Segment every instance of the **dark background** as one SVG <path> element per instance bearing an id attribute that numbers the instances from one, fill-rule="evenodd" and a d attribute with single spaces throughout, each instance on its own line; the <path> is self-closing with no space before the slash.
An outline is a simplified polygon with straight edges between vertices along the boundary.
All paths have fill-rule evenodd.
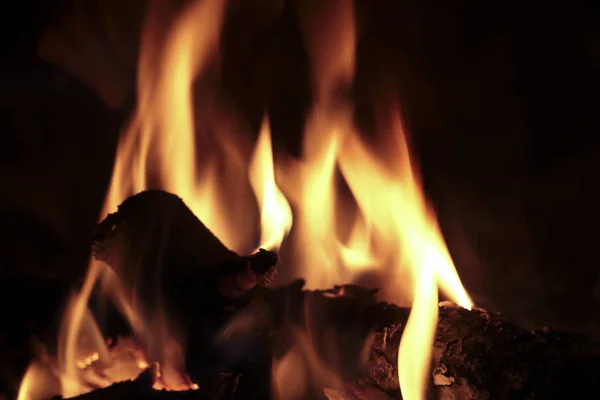
<path id="1" fill-rule="evenodd" d="M 356 86 L 357 113 L 369 116 L 374 91 L 383 76 L 392 76 L 398 84 L 402 106 L 428 193 L 435 205 L 447 240 L 463 281 L 479 305 L 502 312 L 519 323 L 530 325 L 550 324 L 572 331 L 599 333 L 598 300 L 593 290 L 599 277 L 600 218 L 597 172 L 600 161 L 598 127 L 600 48 L 600 13 L 585 2 L 438 1 L 428 0 L 356 1 L 360 32 Z M 142 1 L 85 1 L 87 11 L 69 14 L 75 3 L 67 1 L 24 1 L 3 7 L 1 14 L 0 131 L 0 240 L 3 322 L 6 327 L 32 313 L 41 313 L 36 284 L 46 287 L 54 282 L 73 282 L 84 272 L 89 252 L 89 242 L 110 178 L 119 129 L 131 108 Z M 233 0 L 223 35 L 220 86 L 252 126 L 258 127 L 264 107 L 269 107 L 275 146 L 297 149 L 305 113 L 310 101 L 307 60 L 293 7 L 284 0 Z M 83 35 L 67 34 L 78 41 L 74 52 L 94 54 L 88 59 L 116 60 L 118 52 L 103 37 L 116 31 L 108 29 L 111 13 L 102 14 L 103 7 L 115 10 L 126 37 L 115 41 L 121 45 L 118 73 L 101 75 L 108 70 L 94 61 L 85 65 L 97 69 L 104 88 L 114 83 L 116 74 L 125 84 L 120 97 L 109 108 L 94 88 L 62 69 L 35 56 L 43 30 L 59 21 L 60 30 L 78 23 Z M 48 297 L 46 307 L 54 310 L 60 305 Z"/>

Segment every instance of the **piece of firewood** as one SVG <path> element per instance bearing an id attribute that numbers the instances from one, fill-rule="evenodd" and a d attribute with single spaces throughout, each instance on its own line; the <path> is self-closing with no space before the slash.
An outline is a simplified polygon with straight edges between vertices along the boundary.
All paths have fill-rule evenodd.
<path id="1" fill-rule="evenodd" d="M 116 212 L 108 215 L 97 227 L 93 242 L 93 254 L 97 258 L 105 261 L 126 278 L 135 272 L 125 270 L 124 262 L 164 264 L 183 266 L 207 265 L 235 258 L 237 254 L 227 248 L 193 213 L 178 196 L 159 190 L 147 190 L 126 199 L 118 208 Z"/>
<path id="2" fill-rule="evenodd" d="M 377 300 L 375 290 L 352 286 L 341 286 L 325 291 L 302 291 L 302 281 L 277 289 L 256 288 L 251 303 L 240 309 L 226 323 L 216 342 L 228 358 L 241 341 L 246 345 L 228 367 L 223 367 L 213 357 L 213 367 L 234 370 L 241 375 L 234 398 L 269 398 L 273 388 L 270 359 L 280 359 L 293 347 L 299 332 L 310 338 L 311 348 L 318 356 L 327 370 L 339 378 L 339 383 L 321 370 L 309 380 L 305 398 L 323 398 L 344 400 L 401 398 L 397 375 L 397 350 L 410 310 Z M 444 302 L 439 309 L 439 320 L 433 352 L 430 398 L 443 399 L 478 399 L 590 398 L 581 394 L 595 389 L 596 380 L 600 375 L 600 354 L 596 346 L 580 337 L 557 332 L 548 328 L 537 331 L 524 330 L 508 322 L 496 314 L 476 309 L 470 311 Z M 200 385 L 206 390 L 180 394 L 133 389 L 132 383 L 120 384 L 86 395 L 82 400 L 112 398 L 107 392 L 132 393 L 137 390 L 138 398 L 176 399 L 180 396 L 205 396 L 207 385 Z M 256 340 L 242 340 L 254 335 Z"/>
<path id="3" fill-rule="evenodd" d="M 138 307 L 143 304 L 145 316 L 151 316 L 159 307 L 166 308 L 170 324 L 183 332 L 182 336 L 189 339 L 183 345 L 186 350 L 188 367 L 197 371 L 203 383 L 212 382 L 219 373 L 228 370 L 217 360 L 213 360 L 213 339 L 221 328 L 239 308 L 244 307 L 252 298 L 249 294 L 255 286 L 268 286 L 277 272 L 279 259 L 276 253 L 262 249 L 251 255 L 239 255 L 227 248 L 193 213 L 178 196 L 159 190 L 148 190 L 128 198 L 118 207 L 118 211 L 108 216 L 98 225 L 93 244 L 93 254 L 96 259 L 104 261 L 115 270 L 130 295 L 136 298 Z M 109 320 L 101 323 L 105 334 L 112 337 L 129 332 L 117 313 L 104 310 L 101 314 Z"/>
<path id="4" fill-rule="evenodd" d="M 129 295 L 137 300 L 137 304 L 143 304 L 146 310 L 138 310 L 150 315 L 161 307 L 173 311 L 171 323 L 184 324 L 206 320 L 209 315 L 198 315 L 198 310 L 205 310 L 206 314 L 230 310 L 242 295 L 257 285 L 269 285 L 277 271 L 278 257 L 276 253 L 262 250 L 251 256 L 239 255 L 227 248 L 193 213 L 178 196 L 159 190 L 147 190 L 125 200 L 115 213 L 108 215 L 97 227 L 92 246 L 94 258 L 105 262 L 116 272 Z"/>
<path id="5" fill-rule="evenodd" d="M 440 399 L 486 399 L 583 398 L 576 394 L 594 391 L 600 375 L 600 347 L 583 337 L 559 332 L 547 327 L 533 331 L 522 329 L 507 321 L 497 314 L 478 309 L 466 310 L 450 303 L 442 303 L 439 308 L 439 320 L 433 351 L 430 397 Z M 267 347 L 277 359 L 283 355 L 292 347 L 290 330 L 303 333 L 310 338 L 311 347 L 329 369 L 339 376 L 343 385 L 339 387 L 327 387 L 331 382 L 319 382 L 319 377 L 313 377 L 310 395 L 323 394 L 330 398 L 349 399 L 374 398 L 400 398 L 397 363 L 398 347 L 410 310 L 376 300 L 376 290 L 352 286 L 340 286 L 328 291 L 301 291 L 301 284 L 297 283 L 292 286 L 273 290 L 262 290 L 262 304 L 269 310 L 272 325 Z M 240 397 L 270 383 L 245 380 L 242 374 L 239 390 Z M 366 397 L 360 393 L 372 393 Z"/>
<path id="6" fill-rule="evenodd" d="M 377 301 L 376 291 L 354 286 L 340 286 L 328 291 L 302 291 L 302 281 L 277 289 L 265 288 L 279 260 L 274 253 L 262 251 L 253 256 L 243 257 L 228 250 L 193 214 L 178 197 L 161 191 L 147 191 L 130 198 L 100 225 L 94 247 L 96 256 L 119 268 L 124 259 L 138 261 L 145 271 L 169 271 L 166 275 L 157 274 L 164 283 L 162 293 L 186 327 L 188 340 L 186 354 L 188 373 L 202 387 L 223 371 L 241 374 L 237 397 L 254 396 L 266 398 L 272 393 L 271 370 L 273 357 L 280 359 L 292 345 L 293 332 L 302 331 L 311 338 L 311 347 L 344 382 L 343 387 L 330 387 L 325 383 L 311 383 L 312 395 L 360 398 L 362 392 L 377 393 L 394 398 L 400 397 L 397 373 L 397 348 L 410 310 Z M 582 338 L 545 329 L 533 332 L 521 329 L 495 314 L 476 309 L 472 311 L 446 305 L 441 307 L 432 364 L 432 393 L 443 399 L 546 398 L 571 395 L 573 390 L 592 389 L 594 380 L 600 377 L 600 356 L 597 348 Z"/>
<path id="7" fill-rule="evenodd" d="M 113 268 L 128 287 L 142 287 L 140 295 L 156 296 L 157 284 L 167 281 L 171 284 L 193 281 L 207 276 L 226 279 L 216 282 L 223 294 L 230 297 L 237 297 L 257 284 L 266 285 L 270 283 L 276 272 L 278 257 L 275 253 L 262 250 L 257 254 L 250 256 L 240 256 L 226 247 L 193 213 L 178 196 L 161 190 L 147 190 L 125 200 L 115 213 L 109 215 L 97 226 L 92 248 L 94 257 L 105 262 Z"/>

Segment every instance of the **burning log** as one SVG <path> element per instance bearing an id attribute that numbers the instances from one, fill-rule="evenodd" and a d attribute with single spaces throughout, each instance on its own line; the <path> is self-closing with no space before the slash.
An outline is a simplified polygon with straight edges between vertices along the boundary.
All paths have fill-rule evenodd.
<path id="1" fill-rule="evenodd" d="M 118 211 L 107 216 L 97 227 L 93 243 L 93 253 L 96 258 L 103 260 L 115 268 L 119 268 L 119 273 L 128 273 L 121 266 L 122 261 L 132 261 L 139 265 L 142 261 L 182 266 L 206 265 L 236 258 L 237 254 L 227 248 L 221 242 L 192 212 L 178 196 L 161 190 L 147 190 L 128 198 L 118 207 Z"/>
<path id="2" fill-rule="evenodd" d="M 242 337 L 254 334 L 264 340 L 253 340 L 228 370 L 228 375 L 216 374 L 217 378 L 234 377 L 233 382 L 224 379 L 220 390 L 208 390 L 210 385 L 201 385 L 199 391 L 171 392 L 151 390 L 151 384 L 143 384 L 149 372 L 132 382 L 121 383 L 77 397 L 82 400 L 121 398 L 134 394 L 139 398 L 157 399 L 206 398 L 222 398 L 225 387 L 229 397 L 237 387 L 234 398 L 246 398 L 257 394 L 269 396 L 275 383 L 271 381 L 271 359 L 284 357 L 295 344 L 298 332 L 309 337 L 312 348 L 302 350 L 313 352 L 323 361 L 326 371 L 320 370 L 309 384 L 305 398 L 321 398 L 350 400 L 401 398 L 398 381 L 397 358 L 398 347 L 410 310 L 377 300 L 375 290 L 349 285 L 322 291 L 302 291 L 302 281 L 278 289 L 257 288 L 253 294 L 254 303 L 239 310 L 224 326 L 220 349 L 231 351 Z M 522 329 L 505 320 L 497 314 L 478 309 L 468 310 L 443 302 L 439 309 L 439 322 L 436 335 L 432 365 L 431 398 L 446 399 L 535 398 L 567 398 L 575 392 L 592 390 L 600 371 L 600 352 L 596 346 L 580 337 L 557 332 L 549 328 L 532 331 Z M 220 367 L 216 359 L 211 358 L 212 366 Z M 239 326 L 239 318 L 251 318 Z M 332 370 L 339 380 L 329 378 Z"/>
<path id="3" fill-rule="evenodd" d="M 262 249 L 250 256 L 241 256 L 230 250 L 198 219 L 178 196 L 159 190 L 147 190 L 127 199 L 119 207 L 117 212 L 109 215 L 98 225 L 93 244 L 94 258 L 104 261 L 114 269 L 130 294 L 145 304 L 150 313 L 159 306 L 166 306 L 169 310 L 177 312 L 178 324 L 195 326 L 200 322 L 199 330 L 206 331 L 206 324 L 214 320 L 221 324 L 230 317 L 233 311 L 247 301 L 246 295 L 253 287 L 269 285 L 277 272 L 279 258 L 276 253 Z M 165 303 L 159 305 L 157 299 Z"/>
<path id="4" fill-rule="evenodd" d="M 232 378 L 231 374 L 223 374 L 219 382 L 219 387 L 215 390 L 209 393 L 201 389 L 181 391 L 175 391 L 157 390 L 153 389 L 153 385 L 157 372 L 156 367 L 150 367 L 144 371 L 134 380 L 119 382 L 105 388 L 100 389 L 72 398 L 82 400 L 100 400 L 104 399 L 119 400 L 128 400 L 133 398 L 137 399 L 158 400 L 228 400 L 234 392 L 237 385 L 237 377 Z M 59 400 L 64 399 L 60 396 L 56 396 L 53 400 Z"/>
<path id="5" fill-rule="evenodd" d="M 537 398 L 569 398 L 574 392 L 591 393 L 600 374 L 600 347 L 582 337 L 559 332 L 547 327 L 532 331 L 523 329 L 503 319 L 500 315 L 479 309 L 467 310 L 450 303 L 442 302 L 439 309 L 439 320 L 435 339 L 432 366 L 431 396 L 441 399 Z M 375 290 L 352 286 L 341 286 L 325 291 L 299 291 L 299 283 L 289 287 L 269 292 L 266 296 L 276 326 L 272 350 L 276 357 L 281 355 L 277 346 L 289 340 L 289 331 L 285 326 L 293 325 L 309 337 L 313 350 L 341 379 L 342 387 L 327 387 L 333 382 L 317 382 L 315 389 L 333 399 L 400 398 L 397 364 L 398 347 L 410 310 L 377 300 Z M 287 322 L 283 325 L 279 318 L 285 315 Z M 283 353 L 289 350 L 285 345 Z"/>
<path id="6" fill-rule="evenodd" d="M 93 255 L 97 259 L 105 262 L 116 271 L 127 292 L 144 306 L 144 310 L 139 310 L 147 316 L 155 312 L 158 307 L 165 307 L 169 315 L 169 322 L 190 339 L 186 344 L 188 369 L 195 371 L 203 387 L 214 384 L 225 369 L 221 360 L 214 360 L 213 337 L 238 309 L 245 307 L 252 299 L 251 293 L 254 288 L 268 286 L 278 270 L 279 257 L 276 253 L 262 249 L 252 255 L 241 256 L 230 250 L 201 222 L 178 196 L 159 190 L 148 190 L 129 198 L 120 205 L 117 212 L 109 215 L 98 225 L 93 244 Z M 104 333 L 113 338 L 124 333 L 122 327 L 109 315 L 108 327 Z"/>
<path id="7" fill-rule="evenodd" d="M 270 284 L 277 271 L 278 257 L 276 253 L 260 249 L 258 253 L 250 256 L 240 256 L 226 247 L 193 213 L 178 196 L 159 190 L 148 190 L 131 197 L 122 203 L 117 212 L 109 215 L 99 224 L 94 237 L 93 252 L 95 258 L 104 261 L 114 269 L 127 286 L 147 287 L 146 289 L 157 289 L 154 285 L 161 282 L 167 281 L 166 290 L 172 289 L 179 293 L 197 292 L 204 286 L 216 287 L 221 295 L 230 298 L 237 298 L 255 286 Z M 147 295 L 153 297 L 159 292 L 155 290 Z M 182 289 L 183 286 L 190 286 L 187 291 Z M 166 296 L 170 298 L 177 295 L 173 293 Z M 135 293 L 144 297 L 143 288 L 141 293 Z M 192 299 L 186 298 L 186 302 Z"/>
<path id="8" fill-rule="evenodd" d="M 249 257 L 240 256 L 227 249 L 194 215 L 178 197 L 161 191 L 147 191 L 130 198 L 113 214 L 100 224 L 94 244 L 95 255 L 111 264 L 126 277 L 131 277 L 122 267 L 128 259 L 142 263 L 147 272 L 158 263 L 168 278 L 164 295 L 170 305 L 178 309 L 190 339 L 186 350 L 188 374 L 203 388 L 210 387 L 224 372 L 241 376 L 235 397 L 261 396 L 269 398 L 273 389 L 272 375 L 273 361 L 284 357 L 298 342 L 298 335 L 310 338 L 310 350 L 340 380 L 315 377 L 306 390 L 313 396 L 341 399 L 377 398 L 396 398 L 400 396 L 397 362 L 398 347 L 410 310 L 376 300 L 377 290 L 346 285 L 325 291 L 305 291 L 301 281 L 276 289 L 266 288 L 277 269 L 278 258 L 275 253 L 262 250 Z M 440 305 L 432 368 L 431 393 L 442 399 L 541 398 L 572 395 L 572 390 L 592 389 L 595 379 L 600 376 L 600 352 L 598 347 L 580 337 L 557 332 L 549 328 L 533 331 L 521 329 L 496 314 L 477 309 L 467 310 L 448 303 Z"/>

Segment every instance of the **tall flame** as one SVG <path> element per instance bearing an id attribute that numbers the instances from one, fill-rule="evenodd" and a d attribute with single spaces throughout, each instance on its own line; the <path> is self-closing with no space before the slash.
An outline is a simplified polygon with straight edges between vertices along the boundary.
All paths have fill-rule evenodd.
<path id="1" fill-rule="evenodd" d="M 391 127 L 386 139 L 387 158 L 384 152 L 372 153 L 356 134 L 352 136 L 340 161 L 342 171 L 365 217 L 372 222 L 375 230 L 381 232 L 393 248 L 401 251 L 395 259 L 395 271 L 406 271 L 412 285 L 412 311 L 404 331 L 399 351 L 398 362 L 399 375 L 403 398 L 410 399 L 420 399 L 425 398 L 434 334 L 437 323 L 438 286 L 450 299 L 465 308 L 471 308 L 472 302 L 461 283 L 438 226 L 434 214 L 428 206 L 411 164 L 398 109 L 394 105 L 387 125 Z M 389 284 L 396 294 L 408 290 L 406 282 L 393 281 Z"/>
<path id="2" fill-rule="evenodd" d="M 150 342 L 156 334 L 150 327 L 149 322 L 142 319 L 137 313 L 112 269 L 106 264 L 97 260 L 92 260 L 81 290 L 73 293 L 69 301 L 61 324 L 56 358 L 52 358 L 42 349 L 40 359 L 30 365 L 22 381 L 19 393 L 19 400 L 34 400 L 50 398 L 57 394 L 67 398 L 74 397 L 98 388 L 108 387 L 113 383 L 136 378 L 149 364 L 146 350 L 141 344 Z M 136 335 L 136 339 L 122 338 L 112 347 L 104 340 L 97 324 L 88 307 L 88 303 L 93 290 L 101 282 L 106 295 L 111 299 L 133 329 Z M 197 388 L 179 366 L 174 364 L 177 360 L 172 358 L 180 349 L 179 345 L 170 340 L 168 336 L 163 344 L 165 348 L 161 356 L 160 375 L 154 384 L 154 389 L 185 390 Z"/>
<path id="3" fill-rule="evenodd" d="M 172 28 L 165 31 L 163 18 L 165 2 L 152 1 L 142 38 L 138 72 L 138 103 L 135 115 L 124 133 L 118 147 L 111 183 L 104 206 L 103 216 L 113 211 L 126 198 L 149 187 L 148 175 L 157 174 L 161 189 L 176 193 L 182 197 L 194 212 L 225 244 L 234 249 L 240 246 L 234 230 L 220 217 L 226 213 L 217 198 L 219 189 L 217 167 L 212 159 L 205 160 L 205 175 L 197 175 L 196 146 L 192 87 L 196 78 L 208 64 L 217 49 L 226 0 L 193 1 L 171 24 Z M 164 34 L 164 46 L 158 46 L 163 40 Z"/>
<path id="4" fill-rule="evenodd" d="M 148 188 L 154 178 L 162 188 L 182 196 L 193 210 L 227 243 L 235 247 L 237 239 L 228 224 L 223 223 L 218 212 L 218 203 L 215 192 L 218 188 L 216 172 L 197 177 L 196 168 L 195 131 L 192 89 L 196 76 L 205 69 L 216 52 L 225 8 L 225 0 L 205 0 L 188 2 L 171 23 L 165 23 L 165 17 L 170 15 L 169 3 L 157 0 L 151 2 L 142 36 L 138 70 L 138 103 L 134 116 L 122 134 L 117 151 L 111 184 L 104 205 L 103 216 L 111 212 L 127 197 Z M 125 379 L 133 378 L 149 365 L 145 353 L 153 347 L 160 349 L 152 355 L 161 359 L 160 378 L 154 386 L 158 388 L 181 389 L 195 388 L 188 377 L 181 375 L 182 354 L 179 345 L 173 341 L 170 328 L 160 321 L 160 309 L 156 321 L 144 321 L 119 283 L 113 271 L 103 263 L 92 261 L 83 288 L 73 295 L 62 321 L 57 359 L 45 369 L 38 363 L 33 363 L 25 377 L 20 392 L 20 398 L 37 397 L 37 392 L 31 383 L 49 375 L 60 383 L 60 394 L 68 398 Z M 134 342 L 120 341 L 114 349 L 109 349 L 87 305 L 92 290 L 100 279 L 104 283 L 107 296 L 111 297 L 131 325 L 137 340 L 148 347 L 142 348 Z M 208 164 L 206 171 L 215 171 L 215 165 Z"/>
<path id="5" fill-rule="evenodd" d="M 301 217 L 298 221 L 301 239 L 312 238 L 311 259 L 304 259 L 303 274 L 310 270 L 309 283 L 319 286 L 330 283 L 330 279 L 353 279 L 357 271 L 351 268 L 351 261 L 362 260 L 361 269 L 375 266 L 382 261 L 393 269 L 387 271 L 389 279 L 382 281 L 383 289 L 397 297 L 397 301 L 412 299 L 413 308 L 399 348 L 398 369 L 403 398 L 413 400 L 425 398 L 427 388 L 433 340 L 437 322 L 438 286 L 451 300 L 468 309 L 472 303 L 459 278 L 445 244 L 434 215 L 426 201 L 412 165 L 398 108 L 394 103 L 384 104 L 378 133 L 384 134 L 385 146 L 374 149 L 362 140 L 352 123 L 352 114 L 347 105 L 337 100 L 338 85 L 352 79 L 354 69 L 355 27 L 351 1 L 322 3 L 317 16 L 299 12 L 313 69 L 312 79 L 316 89 L 315 103 L 306 127 L 304 155 L 301 178 L 285 188 L 293 197 L 300 198 Z M 334 181 L 337 166 L 357 202 L 360 213 L 354 221 L 350 239 L 345 246 L 330 229 L 335 223 L 334 209 L 345 206 L 335 195 Z M 386 256 L 373 257 L 373 247 Z M 344 269 L 331 271 L 341 263 Z M 315 250 L 315 244 L 321 245 L 320 252 Z"/>
<path id="6" fill-rule="evenodd" d="M 337 240 L 333 229 L 336 225 L 336 208 L 338 201 L 336 172 L 341 144 L 351 125 L 352 119 L 352 108 L 349 101 L 339 94 L 351 86 L 354 70 L 355 47 L 353 10 L 348 1 L 325 2 L 309 1 L 299 3 L 300 21 L 312 67 L 311 77 L 314 94 L 314 102 L 304 130 L 302 161 L 293 160 L 286 164 L 281 164 L 275 169 L 282 177 L 282 190 L 297 206 L 295 245 L 299 250 L 311 247 L 311 251 L 298 254 L 302 275 L 306 279 L 308 288 L 320 288 L 333 285 L 341 280 L 351 280 L 353 275 L 340 262 L 340 249 L 344 248 L 344 244 Z"/>
<path id="7" fill-rule="evenodd" d="M 219 36 L 225 10 L 225 0 L 192 0 L 169 25 L 164 23 L 165 2 L 153 1 L 143 34 L 139 59 L 137 108 L 119 143 L 111 184 L 102 215 L 112 212 L 126 197 L 155 185 L 180 196 L 200 219 L 232 250 L 243 251 L 249 238 L 235 225 L 227 221 L 235 206 L 244 212 L 253 201 L 238 189 L 249 182 L 260 208 L 261 246 L 277 250 L 292 227 L 292 210 L 287 199 L 295 206 L 294 227 L 300 272 L 310 288 L 322 288 L 335 284 L 356 281 L 366 269 L 380 273 L 382 292 L 397 303 L 413 303 L 398 351 L 398 372 L 403 399 L 413 400 L 425 399 L 438 311 L 438 290 L 466 309 L 473 305 L 459 278 L 433 212 L 425 197 L 409 149 L 397 102 L 376 98 L 379 140 L 376 144 L 366 143 L 355 127 L 349 92 L 355 74 L 356 30 L 353 0 L 298 2 L 298 14 L 311 65 L 314 102 L 305 127 L 302 160 L 274 159 L 269 126 L 265 117 L 253 154 L 223 130 L 214 135 L 220 151 L 199 150 L 196 142 L 202 139 L 192 90 L 196 81 L 218 53 Z M 171 352 L 169 326 L 151 330 L 118 286 L 118 279 L 104 267 L 92 264 L 85 285 L 73 299 L 65 317 L 64 334 L 58 366 L 63 395 L 71 395 L 112 382 L 104 373 L 85 377 L 76 364 L 114 366 L 115 361 L 86 305 L 95 282 L 101 278 L 113 289 L 108 292 L 132 325 L 136 338 L 147 345 L 161 335 L 160 347 L 172 356 L 163 366 L 163 387 L 194 387 L 178 374 L 182 358 L 176 345 Z M 311 377 L 323 370 L 308 340 L 298 339 L 294 351 L 274 365 L 275 384 L 280 398 L 296 362 L 302 362 Z M 40 369 L 32 366 L 22 384 L 21 399 L 33 392 L 32 381 Z M 338 184 L 343 180 L 350 190 L 352 199 L 342 195 Z M 149 361 L 140 355 L 136 372 Z M 222 119 L 213 125 L 230 128 L 231 124 Z M 88 351 L 82 346 L 81 335 L 88 337 Z M 214 119 L 224 118 L 211 110 Z M 114 373 L 113 381 L 124 374 Z"/>
<path id="8" fill-rule="evenodd" d="M 94 286 L 102 271 L 102 264 L 91 263 L 86 279 L 80 292 L 73 295 L 66 312 L 61 334 L 59 338 L 59 360 L 61 392 L 65 397 L 74 397 L 84 392 L 83 382 L 80 378 L 81 372 L 76 363 L 82 356 L 82 350 L 86 350 L 91 354 L 96 354 L 104 360 L 108 359 L 108 350 L 98 327 L 89 313 L 88 302 Z M 85 349 L 81 347 L 81 335 L 86 330 L 91 333 L 92 343 L 91 348 Z"/>

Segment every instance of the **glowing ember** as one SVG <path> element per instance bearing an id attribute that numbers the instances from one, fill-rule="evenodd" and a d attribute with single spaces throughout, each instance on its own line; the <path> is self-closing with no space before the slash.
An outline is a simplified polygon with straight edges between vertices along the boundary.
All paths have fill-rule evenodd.
<path id="1" fill-rule="evenodd" d="M 429 378 L 432 344 L 437 322 L 438 289 L 462 307 L 469 308 L 473 305 L 457 274 L 434 215 L 425 198 L 410 156 L 397 103 L 377 98 L 379 144 L 366 144 L 354 127 L 351 101 L 339 98 L 340 84 L 350 87 L 354 74 L 356 40 L 353 1 L 301 3 L 299 13 L 311 64 L 315 100 L 305 128 L 303 159 L 273 161 L 271 135 L 265 118 L 254 152 L 246 155 L 229 133 L 218 132 L 221 152 L 209 153 L 198 163 L 196 151 L 197 127 L 192 91 L 193 84 L 215 55 L 225 6 L 222 0 L 195 1 L 183 10 L 166 33 L 160 29 L 161 8 L 152 8 L 143 34 L 139 62 L 138 107 L 119 144 L 113 175 L 103 214 L 113 211 L 126 197 L 148 188 L 153 177 L 161 188 L 179 195 L 202 221 L 230 248 L 239 252 L 251 240 L 237 224 L 228 223 L 233 214 L 257 203 L 238 188 L 249 181 L 260 208 L 261 246 L 277 250 L 292 227 L 292 211 L 287 199 L 295 206 L 296 249 L 311 248 L 298 257 L 299 275 L 306 277 L 308 288 L 321 288 L 354 281 L 366 270 L 380 272 L 382 292 L 397 303 L 412 303 L 412 311 L 399 348 L 398 367 L 403 399 L 412 400 L 424 399 Z M 160 361 L 160 373 L 155 388 L 196 389 L 183 370 L 183 353 L 160 309 L 154 321 L 145 321 L 128 299 L 112 270 L 103 264 L 91 262 L 85 285 L 72 299 L 64 318 L 57 361 L 33 363 L 23 380 L 19 399 L 41 398 L 56 389 L 64 396 L 71 396 L 137 376 L 152 361 Z M 335 373 L 322 366 L 309 338 L 297 334 L 294 348 L 283 359 L 274 361 L 274 388 L 278 398 L 297 398 L 303 391 L 305 377 L 337 391 L 342 385 Z M 133 328 L 136 340 L 120 340 L 115 347 L 108 348 L 86 304 L 97 280 L 104 282 L 106 295 L 116 303 Z M 336 191 L 336 179 L 344 179 L 353 194 L 353 205 Z M 339 225 L 349 227 L 350 236 L 341 239 L 334 228 Z M 229 126 L 224 120 L 215 125 Z M 230 172 L 223 174 L 219 166 Z"/>
<path id="2" fill-rule="evenodd" d="M 48 398 L 59 393 L 65 397 L 73 397 L 95 389 L 107 387 L 116 382 L 134 379 L 150 365 L 145 349 L 138 341 L 127 337 L 119 338 L 113 346 L 105 342 L 96 323 L 87 307 L 88 301 L 93 288 L 98 281 L 104 278 L 104 282 L 113 282 L 114 272 L 104 263 L 94 260 L 90 265 L 89 271 L 81 291 L 73 294 L 62 321 L 59 340 L 58 357 L 52 358 L 42 352 L 40 359 L 30 366 L 22 382 L 18 398 L 31 400 Z M 171 372 L 169 376 L 159 373 L 154 384 L 154 389 L 186 390 L 198 388 L 184 373 L 180 375 Z M 115 304 L 122 309 L 127 308 L 131 309 L 131 304 Z M 125 296 L 111 296 L 116 299 L 124 299 Z M 160 373 L 165 367 L 157 364 Z M 120 287 L 112 287 L 113 291 L 119 291 Z M 165 364 L 168 370 L 169 360 Z M 146 339 L 141 334 L 139 338 Z"/>

